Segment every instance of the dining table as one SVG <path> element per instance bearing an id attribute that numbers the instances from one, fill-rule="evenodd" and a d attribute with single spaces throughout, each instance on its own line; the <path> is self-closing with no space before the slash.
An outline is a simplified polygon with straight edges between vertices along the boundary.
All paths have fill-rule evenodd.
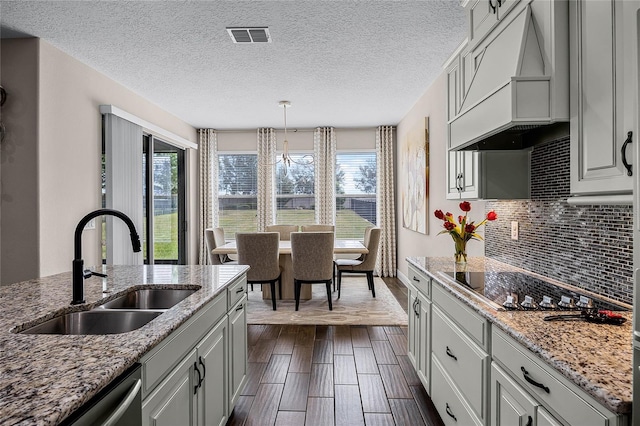
<path id="1" fill-rule="evenodd" d="M 293 266 L 291 255 L 291 240 L 280 240 L 279 245 L 279 261 L 281 268 L 282 300 L 294 300 Z M 338 239 L 334 239 L 334 255 L 360 255 L 368 253 L 368 249 L 363 244 L 360 240 Z M 213 254 L 237 255 L 237 250 L 236 241 L 232 240 L 223 245 L 219 246 L 212 250 Z M 301 289 L 300 300 L 309 300 L 312 296 L 311 286 L 304 285 Z M 262 288 L 263 299 L 271 299 L 271 290 L 267 285 Z"/>

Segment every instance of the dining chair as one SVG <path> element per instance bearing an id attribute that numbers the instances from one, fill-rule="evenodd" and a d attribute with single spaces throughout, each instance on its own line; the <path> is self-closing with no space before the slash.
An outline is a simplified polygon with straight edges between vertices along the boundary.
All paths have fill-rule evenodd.
<path id="1" fill-rule="evenodd" d="M 333 266 L 334 232 L 291 232 L 291 252 L 294 284 L 295 310 L 298 311 L 299 306 L 301 285 L 306 284 L 323 283 L 326 285 L 329 310 L 332 310 L 331 288 L 331 284 L 333 280 Z"/>
<path id="2" fill-rule="evenodd" d="M 243 265 L 249 265 L 250 268 L 247 273 L 247 284 L 270 284 L 273 311 L 276 310 L 276 294 L 275 283 L 278 282 L 280 298 L 282 300 L 282 294 L 281 271 L 279 263 L 279 233 L 275 232 L 262 232 L 258 233 L 236 233 L 236 240 L 238 259 L 238 264 Z"/>
<path id="3" fill-rule="evenodd" d="M 333 225 L 317 224 L 312 224 L 308 225 L 302 225 L 301 227 L 301 231 L 304 232 L 334 232 L 335 230 L 335 226 Z"/>
<path id="4" fill-rule="evenodd" d="M 280 240 L 286 241 L 290 240 L 290 234 L 293 232 L 298 232 L 299 228 L 298 225 L 282 225 L 274 224 L 272 225 L 267 225 L 265 229 L 267 233 L 268 232 L 280 232 Z"/>
<path id="5" fill-rule="evenodd" d="M 224 230 L 225 229 L 217 227 L 215 228 L 209 228 L 205 230 L 205 239 L 211 265 L 237 264 L 237 261 L 230 259 L 228 255 L 224 254 L 217 255 L 212 253 L 212 250 L 226 243 L 225 239 Z"/>
<path id="6" fill-rule="evenodd" d="M 366 274 L 367 281 L 369 289 L 375 299 L 375 291 L 373 275 L 376 262 L 381 230 L 379 227 L 369 227 L 365 229 L 364 238 L 364 246 L 368 249 L 368 253 L 362 255 L 356 259 L 337 259 L 334 261 L 337 274 L 338 299 L 340 297 L 342 273 L 355 274 Z"/>

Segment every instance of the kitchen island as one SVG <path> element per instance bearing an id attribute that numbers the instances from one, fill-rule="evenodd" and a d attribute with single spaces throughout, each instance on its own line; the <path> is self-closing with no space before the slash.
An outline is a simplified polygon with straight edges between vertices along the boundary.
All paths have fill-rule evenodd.
<path id="1" fill-rule="evenodd" d="M 457 282 L 448 273 L 455 272 L 455 264 L 451 258 L 436 258 L 408 257 L 410 288 L 423 286 L 419 296 L 424 305 L 421 313 L 419 301 L 413 304 L 416 317 L 413 328 L 416 330 L 420 315 L 428 318 L 429 324 L 422 329 L 432 333 L 428 343 L 421 343 L 426 353 L 421 364 L 415 360 L 416 368 L 427 386 L 438 381 L 451 383 L 461 397 L 472 418 L 483 422 L 488 418 L 501 415 L 500 403 L 511 399 L 500 396 L 507 389 L 513 393 L 522 392 L 524 404 L 536 404 L 560 418 L 564 407 L 572 409 L 569 399 L 577 395 L 587 409 L 600 406 L 605 409 L 595 409 L 590 418 L 598 417 L 602 411 L 605 418 L 617 417 L 615 421 L 607 424 L 626 424 L 632 407 L 632 311 L 620 312 L 627 321 L 621 325 L 597 324 L 581 321 L 542 321 L 550 312 L 497 310 L 494 304 Z M 470 258 L 464 272 L 525 272 L 531 275 L 537 275 L 488 258 Z M 467 353 L 474 353 L 480 384 L 465 394 L 466 383 L 456 379 L 456 368 L 464 369 L 460 363 Z M 458 342 L 447 338 L 457 333 L 468 352 L 461 354 L 452 347 Z M 440 410 L 446 425 L 451 406 L 449 402 L 446 410 Z M 508 424 L 502 421 L 492 419 L 492 424 Z M 437 396 L 431 395 L 438 407 Z M 532 378 L 534 367 L 538 377 Z M 468 376 L 463 380 L 472 381 L 473 377 Z M 444 329 L 453 332 L 443 334 Z M 528 361 L 532 367 L 524 367 Z M 547 400 L 559 403 L 555 406 Z M 540 276 L 546 281 L 555 281 Z M 408 327 L 412 328 L 412 318 Z"/>
<path id="2" fill-rule="evenodd" d="M 245 276 L 248 266 L 209 266 L 145 265 L 141 266 L 101 266 L 93 270 L 107 274 L 106 278 L 92 277 L 85 280 L 85 304 L 72 306 L 71 273 L 65 273 L 0 287 L 0 424 L 29 424 L 52 425 L 58 424 L 141 359 L 145 355 L 212 301 L 226 294 L 227 287 Z M 73 311 L 86 310 L 122 295 L 132 288 L 190 288 L 199 290 L 142 327 L 126 333 L 103 335 L 67 335 L 17 334 L 42 319 Z"/>

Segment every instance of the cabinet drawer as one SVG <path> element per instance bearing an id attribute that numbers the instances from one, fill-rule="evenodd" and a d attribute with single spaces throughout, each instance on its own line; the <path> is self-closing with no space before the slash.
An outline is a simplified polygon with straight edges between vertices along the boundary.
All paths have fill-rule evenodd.
<path id="1" fill-rule="evenodd" d="M 408 270 L 409 275 L 409 279 L 416 289 L 429 298 L 431 297 L 431 280 L 424 274 L 412 265 L 409 265 Z"/>
<path id="2" fill-rule="evenodd" d="M 527 353 L 528 351 L 498 329 L 493 329 L 492 352 L 494 360 L 498 362 L 532 395 L 540 401 L 547 407 L 556 412 L 569 424 L 586 426 L 615 424 L 615 415 L 603 407 L 595 408 L 596 402 L 592 403 L 582 398 L 578 393 L 583 393 L 576 387 L 564 380 L 549 371 L 551 367 L 547 366 Z M 526 380 L 524 371 L 526 371 L 526 377 L 541 385 L 537 386 Z"/>
<path id="3" fill-rule="evenodd" d="M 466 336 L 438 307 L 434 307 L 432 318 L 432 354 L 438 361 L 471 407 L 481 419 L 487 419 L 488 397 L 487 393 L 490 359 L 488 354 Z"/>
<path id="4" fill-rule="evenodd" d="M 445 372 L 443 368 L 436 358 L 432 358 L 432 389 L 431 396 L 433 403 L 446 426 L 460 425 L 477 426 L 481 426 L 485 424 L 472 413 L 471 409 L 457 391 Z"/>
<path id="5" fill-rule="evenodd" d="M 142 358 L 142 393 L 143 399 L 157 386 L 168 373 L 202 338 L 227 312 L 227 299 L 224 292 L 205 307 L 202 311 L 196 314 L 176 331 L 146 355 Z"/>
<path id="6" fill-rule="evenodd" d="M 461 329 L 486 351 L 488 351 L 488 343 L 489 325 L 488 321 L 461 302 L 457 300 L 439 285 L 433 285 L 432 292 L 432 301 L 439 306 Z"/>
<path id="7" fill-rule="evenodd" d="M 228 293 L 228 310 L 235 306 L 236 303 L 246 294 L 247 290 L 246 275 L 242 275 L 244 276 L 233 284 L 229 286 L 227 291 Z"/>

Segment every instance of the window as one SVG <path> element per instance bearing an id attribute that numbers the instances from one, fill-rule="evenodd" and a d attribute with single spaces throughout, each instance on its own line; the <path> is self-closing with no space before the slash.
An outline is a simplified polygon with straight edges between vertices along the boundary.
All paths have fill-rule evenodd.
<path id="1" fill-rule="evenodd" d="M 376 212 L 377 166 L 375 152 L 338 152 L 336 156 L 336 238 L 349 239 L 361 239 L 364 234 L 364 229 L 369 226 L 373 226 L 377 223 Z"/>
<path id="2" fill-rule="evenodd" d="M 239 153 L 233 154 L 219 154 L 218 202 L 219 206 L 219 215 L 218 222 L 220 227 L 224 228 L 226 238 L 233 239 L 236 232 L 255 232 L 257 228 L 257 154 Z"/>
<path id="3" fill-rule="evenodd" d="M 285 168 L 281 161 L 276 164 L 276 223 L 281 224 L 303 225 L 315 223 L 315 193 L 314 189 L 315 181 L 314 165 L 312 161 L 313 157 L 311 154 L 289 154 L 293 162 Z"/>

